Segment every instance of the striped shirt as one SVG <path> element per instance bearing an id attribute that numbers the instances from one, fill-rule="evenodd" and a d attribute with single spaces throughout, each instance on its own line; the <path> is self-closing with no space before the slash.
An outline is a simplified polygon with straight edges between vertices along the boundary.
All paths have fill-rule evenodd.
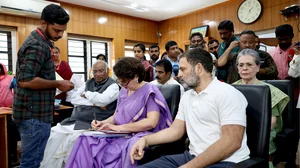
<path id="1" fill-rule="evenodd" d="M 53 48 L 53 45 L 50 40 L 42 36 L 35 29 L 27 38 L 19 50 L 18 55 L 17 61 L 16 72 L 17 85 L 15 89 L 14 97 L 13 110 L 13 118 L 15 122 L 20 122 L 24 120 L 33 119 L 37 119 L 43 122 L 50 123 L 53 121 L 54 103 L 56 88 L 47 89 L 35 90 L 27 88 L 22 88 L 18 82 L 25 82 L 30 81 L 37 77 L 39 77 L 48 80 L 55 80 L 55 73 L 54 64 L 52 59 L 51 48 Z"/>

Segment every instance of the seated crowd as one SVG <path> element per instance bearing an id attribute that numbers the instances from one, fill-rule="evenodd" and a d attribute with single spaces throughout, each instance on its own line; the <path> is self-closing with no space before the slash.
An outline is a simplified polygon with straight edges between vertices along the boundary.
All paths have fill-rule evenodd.
<path id="1" fill-rule="evenodd" d="M 41 149 L 38 163 L 33 164 L 43 167 L 65 167 L 69 168 L 82 167 L 125 168 L 132 167 L 167 168 L 178 167 L 182 168 L 207 167 L 230 167 L 249 158 L 250 151 L 247 145 L 246 124 L 246 109 L 248 104 L 244 95 L 229 84 L 262 85 L 268 85 L 271 91 L 272 113 L 270 133 L 269 154 L 271 159 L 276 150 L 275 139 L 277 133 L 281 131 L 283 126 L 282 113 L 289 102 L 295 100 L 299 109 L 299 83 L 295 85 L 296 97 L 290 97 L 277 88 L 260 80 L 291 79 L 299 78 L 300 47 L 291 42 L 294 36 L 292 26 L 286 24 L 277 27 L 275 33 L 278 40 L 278 46 L 269 53 L 259 50 L 259 39 L 252 30 L 243 30 L 239 36 L 234 35 L 234 24 L 229 20 L 224 20 L 219 24 L 218 29 L 222 42 L 214 39 L 206 43 L 201 33 L 195 33 L 190 36 L 190 47 L 186 52 L 181 51 L 176 42 L 171 40 L 166 43 L 164 57 L 159 58 L 160 48 L 156 45 L 149 46 L 149 53 L 151 60 L 145 60 L 146 47 L 140 42 L 133 47 L 134 58 L 126 57 L 119 59 L 113 67 L 113 78 L 108 75 L 109 69 L 106 55 L 98 54 L 97 60 L 92 66 L 88 80 L 79 88 L 70 83 L 73 73 L 70 67 L 66 61 L 61 61 L 59 57 L 59 48 L 53 46 L 53 50 L 55 71 L 64 79 L 65 84 L 59 85 L 59 89 L 67 94 L 62 99 L 74 106 L 71 116 L 52 127 L 48 141 L 44 142 L 45 150 Z M 187 135 L 189 142 L 188 150 L 181 154 L 163 156 L 157 159 L 142 165 L 137 162 L 146 156 L 144 149 L 150 146 L 174 142 Z M 8 75 L 5 64 L 0 63 L 0 107 L 11 107 L 13 103 L 13 89 L 16 84 L 13 76 Z M 180 85 L 181 97 L 177 114 L 173 122 L 167 102 L 158 88 L 162 85 L 172 85 L 170 84 Z M 27 73 L 33 67 L 26 67 L 24 74 L 17 77 L 22 89 L 17 91 L 18 97 L 31 84 Z M 96 132 L 99 131 L 113 131 L 125 134 L 114 137 L 94 136 L 97 134 L 86 134 L 86 132 Z M 22 153 L 21 165 L 31 165 L 30 147 L 26 146 L 26 152 Z M 20 111 L 21 107 L 20 102 L 15 102 L 14 111 Z M 292 156 L 287 164 L 294 165 L 296 156 Z M 14 114 L 15 119 L 22 120 L 21 116 Z M 270 159 L 269 167 L 275 166 Z M 56 91 L 51 90 L 51 95 Z"/>

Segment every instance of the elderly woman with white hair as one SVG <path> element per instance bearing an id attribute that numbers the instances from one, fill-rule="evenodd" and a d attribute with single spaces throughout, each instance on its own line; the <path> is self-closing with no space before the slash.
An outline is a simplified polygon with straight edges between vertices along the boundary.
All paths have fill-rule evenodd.
<path id="1" fill-rule="evenodd" d="M 239 75 L 240 75 L 241 79 L 235 82 L 234 84 L 250 84 L 248 85 L 255 84 L 267 85 L 270 87 L 272 103 L 271 102 L 272 107 L 272 111 L 271 126 L 270 130 L 271 130 L 270 138 L 269 151 L 269 155 L 272 155 L 276 151 L 276 147 L 274 141 L 275 136 L 276 138 L 276 134 L 282 130 L 282 119 L 281 115 L 284 109 L 288 103 L 290 99 L 287 95 L 277 88 L 270 84 L 260 81 L 256 78 L 256 74 L 259 72 L 260 66 L 260 59 L 259 55 L 255 50 L 251 49 L 244 49 L 238 54 L 236 62 L 237 62 L 237 66 Z M 272 162 L 269 162 L 269 167 L 273 167 Z"/>

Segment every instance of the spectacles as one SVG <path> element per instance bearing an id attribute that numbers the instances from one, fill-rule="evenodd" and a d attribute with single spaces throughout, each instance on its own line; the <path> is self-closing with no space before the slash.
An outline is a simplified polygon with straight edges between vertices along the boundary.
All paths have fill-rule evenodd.
<path id="1" fill-rule="evenodd" d="M 124 82 L 125 81 L 120 81 L 118 78 L 116 81 L 119 85 L 123 87 L 127 87 L 130 82 L 132 79 Z"/>

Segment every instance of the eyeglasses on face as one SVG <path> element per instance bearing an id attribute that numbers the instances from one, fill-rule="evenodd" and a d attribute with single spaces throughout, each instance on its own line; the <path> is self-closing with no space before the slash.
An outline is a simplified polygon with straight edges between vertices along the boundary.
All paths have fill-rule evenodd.
<path id="1" fill-rule="evenodd" d="M 122 80 L 118 79 L 116 81 L 119 85 L 123 87 L 127 87 L 130 82 L 132 79 L 128 80 L 130 79 L 126 80 Z"/>

